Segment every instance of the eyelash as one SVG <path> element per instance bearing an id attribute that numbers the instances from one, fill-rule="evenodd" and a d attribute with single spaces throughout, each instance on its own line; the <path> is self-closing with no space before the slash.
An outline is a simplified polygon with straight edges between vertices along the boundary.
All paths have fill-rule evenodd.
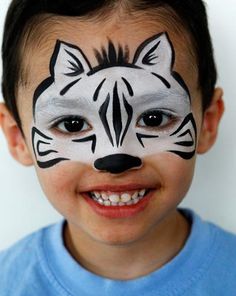
<path id="1" fill-rule="evenodd" d="M 169 111 L 157 109 L 151 109 L 153 110 L 149 110 L 141 114 L 139 118 L 138 117 L 137 126 L 139 127 L 154 130 L 159 129 L 163 129 L 170 126 L 177 120 L 177 116 L 171 112 Z M 149 120 L 149 125 L 147 121 L 145 124 L 145 115 L 146 116 L 150 118 L 146 118 L 146 120 Z M 153 118 L 153 117 L 160 117 L 158 118 Z M 152 117 L 151 119 L 150 116 L 152 116 Z M 164 120 L 164 124 L 163 122 Z"/>
<path id="2" fill-rule="evenodd" d="M 90 129 L 91 127 L 90 125 L 83 117 L 74 115 L 76 116 L 67 116 L 60 119 L 56 121 L 52 124 L 51 129 L 53 129 L 60 133 L 65 134 L 71 134 L 84 132 Z M 74 125 L 75 130 L 74 131 L 72 130 L 68 130 L 69 126 L 67 128 L 65 125 L 66 123 L 71 124 L 73 121 L 78 123 L 77 126 L 78 130 L 76 130 L 76 126 Z M 64 124 L 64 128 L 59 126 L 63 124 Z M 73 124 L 71 127 L 73 128 Z M 85 125 L 85 129 L 84 127 Z"/>

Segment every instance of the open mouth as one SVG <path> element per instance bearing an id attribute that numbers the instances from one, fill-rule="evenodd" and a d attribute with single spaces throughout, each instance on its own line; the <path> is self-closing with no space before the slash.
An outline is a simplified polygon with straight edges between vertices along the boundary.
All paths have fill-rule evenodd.
<path id="1" fill-rule="evenodd" d="M 89 192 L 88 195 L 92 200 L 96 202 L 102 206 L 111 207 L 116 207 L 131 206 L 137 204 L 146 197 L 150 191 L 150 189 L 139 189 L 141 190 L 137 190 L 122 192 L 109 192 L 99 191 Z"/>

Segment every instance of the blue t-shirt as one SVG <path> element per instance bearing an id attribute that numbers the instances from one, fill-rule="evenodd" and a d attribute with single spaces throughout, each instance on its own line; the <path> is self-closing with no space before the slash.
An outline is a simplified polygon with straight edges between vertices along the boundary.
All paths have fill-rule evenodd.
<path id="1" fill-rule="evenodd" d="M 88 296 L 92 295 L 101 296 L 172 296 L 236 296 L 236 236 L 227 232 L 212 224 L 203 221 L 193 212 L 189 210 L 182 211 L 192 223 L 191 232 L 184 247 L 175 258 L 161 268 L 143 277 L 134 280 L 122 281 L 107 279 L 96 275 L 84 269 L 72 258 L 64 246 L 62 237 L 63 221 L 43 229 L 25 238 L 9 249 L 0 253 L 0 296 Z"/>

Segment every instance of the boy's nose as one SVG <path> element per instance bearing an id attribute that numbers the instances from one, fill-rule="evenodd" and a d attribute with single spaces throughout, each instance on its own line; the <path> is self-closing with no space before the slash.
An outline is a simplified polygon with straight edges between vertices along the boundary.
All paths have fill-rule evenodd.
<path id="1" fill-rule="evenodd" d="M 118 174 L 126 171 L 133 168 L 138 168 L 142 166 L 142 162 L 140 158 L 125 154 L 113 154 L 115 155 L 110 155 L 103 158 L 97 159 L 94 164 L 94 165 L 97 170 L 109 172 L 113 174 Z"/>

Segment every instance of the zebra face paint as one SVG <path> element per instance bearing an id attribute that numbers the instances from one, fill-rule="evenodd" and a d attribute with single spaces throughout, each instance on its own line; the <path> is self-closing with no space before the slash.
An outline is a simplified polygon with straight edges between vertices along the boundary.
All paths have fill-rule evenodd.
<path id="1" fill-rule="evenodd" d="M 195 156 L 197 132 L 195 121 L 191 111 L 191 98 L 187 86 L 179 74 L 173 71 L 174 61 L 174 50 L 167 33 L 161 33 L 150 38 L 139 46 L 131 62 L 129 62 L 128 56 L 120 46 L 117 50 L 111 41 L 107 50 L 103 48 L 101 52 L 96 51 L 98 66 L 92 67 L 86 56 L 81 49 L 73 45 L 58 41 L 51 59 L 50 68 L 51 76 L 42 82 L 35 91 L 33 103 L 34 120 L 32 130 L 32 144 L 39 168 L 48 168 L 65 161 L 76 161 L 93 165 L 95 169 L 115 173 L 120 173 L 129 169 L 141 167 L 145 156 L 163 152 L 173 153 L 184 159 L 189 159 Z"/>

